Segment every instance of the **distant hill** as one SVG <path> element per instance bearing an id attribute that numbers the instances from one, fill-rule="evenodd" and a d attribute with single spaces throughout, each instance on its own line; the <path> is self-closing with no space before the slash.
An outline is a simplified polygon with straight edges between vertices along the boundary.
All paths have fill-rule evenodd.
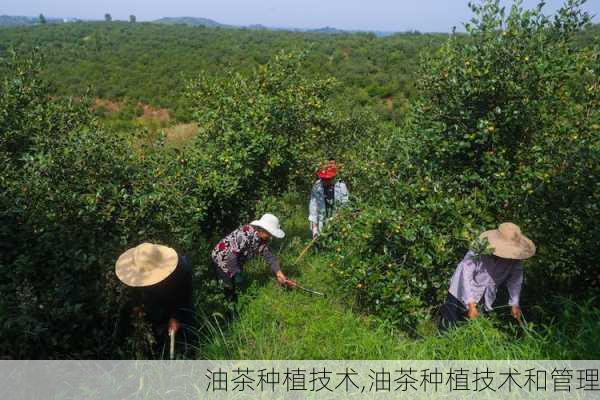
<path id="1" fill-rule="evenodd" d="M 213 20 L 207 18 L 193 17 L 165 17 L 151 22 L 157 23 L 173 25 L 180 24 L 191 26 L 219 27 L 233 27 L 233 26 L 222 24 Z"/>
<path id="2" fill-rule="evenodd" d="M 326 26 L 326 27 L 314 29 L 310 29 L 302 30 L 300 31 L 316 33 L 335 34 L 339 34 L 348 33 L 348 31 L 346 31 L 332 27 Z"/>
<path id="3" fill-rule="evenodd" d="M 263 30 L 268 30 L 273 29 L 268 27 L 267 27 L 261 24 L 253 24 L 245 27 L 246 29 Z"/>
<path id="4" fill-rule="evenodd" d="M 0 15 L 0 26 L 22 26 L 33 25 L 38 22 L 38 18 L 29 17 L 21 16 L 14 16 Z"/>
<path id="5" fill-rule="evenodd" d="M 262 30 L 283 31 L 328 34 L 342 34 L 364 32 L 369 32 L 379 36 L 386 36 L 394 34 L 396 32 L 372 31 L 344 30 L 328 26 L 315 29 L 288 28 L 278 27 L 271 27 L 258 24 L 253 24 L 245 26 L 232 25 L 224 24 L 208 18 L 183 16 L 185 17 L 164 17 L 150 22 L 152 23 L 170 25 L 183 25 L 196 27 L 201 26 L 212 28 L 230 28 L 234 29 L 238 28 L 253 30 Z M 2 15 L 0 18 L 0 26 L 10 27 L 11 26 L 30 26 L 39 24 L 39 17 L 17 16 L 12 16 Z M 47 18 L 47 23 L 57 23 L 82 21 L 74 18 Z M 86 22 L 92 22 L 91 20 Z"/>
<path id="6" fill-rule="evenodd" d="M 0 15 L 0 27 L 28 26 L 36 25 L 39 24 L 39 17 L 17 16 Z M 54 23 L 73 22 L 78 20 L 74 18 L 52 18 L 46 17 L 46 23 Z"/>

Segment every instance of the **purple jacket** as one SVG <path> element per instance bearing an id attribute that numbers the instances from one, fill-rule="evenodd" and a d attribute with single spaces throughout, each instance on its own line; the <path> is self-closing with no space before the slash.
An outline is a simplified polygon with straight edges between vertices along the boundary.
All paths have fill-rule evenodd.
<path id="1" fill-rule="evenodd" d="M 458 265 L 451 280 L 449 292 L 466 306 L 469 303 L 478 303 L 483 299 L 486 310 L 491 311 L 494 302 L 496 298 L 498 288 L 506 283 L 509 295 L 509 305 L 519 305 L 520 296 L 523 280 L 523 267 L 521 261 L 498 258 L 491 256 L 478 256 L 470 250 Z"/>

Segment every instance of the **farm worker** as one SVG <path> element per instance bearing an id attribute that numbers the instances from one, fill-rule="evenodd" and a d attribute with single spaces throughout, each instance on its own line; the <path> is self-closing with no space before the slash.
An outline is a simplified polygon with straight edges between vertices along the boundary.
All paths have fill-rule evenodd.
<path id="1" fill-rule="evenodd" d="M 519 227 L 513 223 L 507 222 L 499 225 L 498 229 L 483 232 L 479 238 L 486 240 L 493 249 L 493 255 L 477 255 L 472 251 L 468 251 L 464 258 L 458 265 L 452 277 L 447 299 L 441 310 L 440 328 L 446 329 L 467 318 L 472 319 L 479 315 L 477 304 L 483 304 L 485 311 L 491 311 L 499 287 L 505 284 L 508 290 L 511 313 L 515 319 L 520 320 L 521 316 L 521 311 L 519 303 L 523 280 L 523 270 L 522 261 L 531 257 L 535 254 L 536 248 L 533 242 L 523 235 Z"/>
<path id="2" fill-rule="evenodd" d="M 217 243 L 212 252 L 212 258 L 217 276 L 224 282 L 226 298 L 235 302 L 236 296 L 236 290 L 245 280 L 243 269 L 244 263 L 251 258 L 260 255 L 265 259 L 280 285 L 293 286 L 295 282 L 287 278 L 281 270 L 279 260 L 272 253 L 269 247 L 269 242 L 272 237 L 280 239 L 285 236 L 277 217 L 267 213 L 259 219 L 238 228 Z"/>
<path id="3" fill-rule="evenodd" d="M 334 158 L 330 158 L 326 168 L 320 168 L 317 172 L 318 179 L 314 184 L 311 193 L 309 204 L 309 217 L 310 227 L 313 239 L 317 237 L 321 232 L 326 222 L 333 217 L 335 210 L 348 202 L 349 193 L 345 183 L 341 181 L 336 181 L 335 178 L 337 174 L 337 167 Z"/>
<path id="4" fill-rule="evenodd" d="M 171 332 L 176 333 L 183 327 L 187 328 L 193 317 L 192 294 L 192 269 L 187 257 L 178 255 L 174 249 L 161 245 L 149 243 L 142 243 L 136 247 L 132 248 L 121 254 L 116 263 L 115 270 L 118 279 L 128 287 L 130 300 L 124 311 L 129 315 L 124 315 L 125 320 L 138 317 L 142 318 L 151 324 L 158 351 L 162 348 L 166 334 Z M 185 329 L 184 334 L 189 331 Z"/>

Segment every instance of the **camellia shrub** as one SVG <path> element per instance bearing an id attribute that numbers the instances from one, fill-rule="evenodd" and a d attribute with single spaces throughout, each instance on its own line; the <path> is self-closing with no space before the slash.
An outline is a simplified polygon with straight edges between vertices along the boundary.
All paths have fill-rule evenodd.
<path id="1" fill-rule="evenodd" d="M 405 125 L 389 134 L 371 138 L 371 144 L 362 141 L 357 157 L 348 156 L 347 174 L 358 199 L 353 217 L 338 217 L 326 240 L 330 250 L 336 254 L 333 266 L 346 286 L 356 292 L 366 307 L 377 311 L 386 318 L 408 327 L 430 316 L 445 297 L 452 271 L 481 231 L 495 228 L 500 222 L 513 221 L 538 245 L 537 255 L 526 263 L 525 302 L 541 301 L 533 293 L 571 294 L 598 288 L 597 249 L 599 207 L 599 78 L 598 48 L 578 47 L 575 37 L 589 21 L 589 16 L 581 10 L 582 1 L 569 0 L 553 19 L 542 15 L 543 4 L 532 10 L 523 10 L 518 1 L 507 11 L 494 0 L 486 0 L 471 5 L 475 17 L 466 26 L 470 37 L 459 40 L 453 37 L 436 53 L 425 57 L 417 86 L 420 96 L 413 104 Z"/>
<path id="2" fill-rule="evenodd" d="M 240 218 L 232 210 L 247 210 L 253 201 L 265 194 L 277 194 L 287 189 L 290 183 L 306 184 L 306 171 L 314 171 L 316 160 L 324 158 L 327 146 L 339 140 L 343 132 L 340 128 L 339 117 L 327 103 L 337 85 L 335 79 L 310 76 L 302 73 L 302 63 L 305 53 L 281 53 L 269 62 L 246 75 L 230 71 L 220 78 L 212 78 L 202 75 L 188 84 L 187 93 L 194 120 L 202 127 L 202 134 L 197 137 L 194 146 L 197 151 L 207 154 L 198 168 L 207 173 L 203 178 L 208 180 L 213 191 L 214 205 L 208 211 L 218 225 L 230 225 Z M 230 201 L 230 208 L 221 208 L 223 201 Z"/>
<path id="3" fill-rule="evenodd" d="M 48 85 L 39 79 L 40 57 L 12 57 L 6 60 L 0 94 L 0 260 L 0 353 L 13 358 L 118 357 L 145 356 L 138 351 L 148 348 L 144 332 L 133 338 L 121 338 L 120 315 L 128 293 L 114 275 L 114 262 L 123 251 L 145 241 L 165 244 L 188 256 L 194 265 L 197 314 L 209 315 L 225 300 L 210 271 L 209 252 L 219 237 L 254 215 L 256 205 L 265 192 L 276 194 L 292 183 L 308 183 L 304 169 L 316 154 L 326 153 L 319 136 L 339 137 L 346 122 L 327 103 L 334 81 L 303 78 L 298 56 L 283 54 L 268 64 L 259 67 L 251 78 L 237 75 L 218 81 L 198 80 L 190 83 L 188 93 L 193 113 L 203 132 L 181 151 L 166 145 L 164 136 L 150 142 L 139 135 L 109 132 L 94 118 L 88 102 L 50 97 Z"/>
<path id="4" fill-rule="evenodd" d="M 598 286 L 597 255 L 599 187 L 600 158 L 599 145 L 599 48 L 582 48 L 577 45 L 577 35 L 591 19 L 581 10 L 582 0 L 568 0 L 552 19 L 542 15 L 543 2 L 534 10 L 523 10 L 517 1 L 507 14 L 497 1 L 485 1 L 472 6 L 475 16 L 467 28 L 472 40 L 469 44 L 459 44 L 451 39 L 436 58 L 428 60 L 429 69 L 419 84 L 423 96 L 416 109 L 414 127 L 420 131 L 431 172 L 443 178 L 445 191 L 454 191 L 463 197 L 479 190 L 485 198 L 485 206 L 497 221 L 514 220 L 538 245 L 538 255 L 528 263 L 551 288 L 559 285 L 569 292 Z"/>
<path id="5" fill-rule="evenodd" d="M 324 245 L 333 255 L 330 266 L 335 272 L 342 286 L 352 290 L 363 307 L 404 328 L 413 329 L 422 321 L 429 319 L 445 298 L 449 279 L 455 266 L 486 224 L 491 224 L 494 218 L 481 210 L 481 199 L 475 197 L 455 198 L 440 191 L 434 186 L 433 190 L 422 186 L 417 188 L 415 193 L 407 194 L 412 204 L 397 203 L 377 206 L 367 201 L 354 203 L 355 207 L 343 210 L 335 219 L 324 236 Z M 404 187 L 393 187 L 397 190 L 410 190 L 415 188 L 408 185 Z"/>
<path id="6" fill-rule="evenodd" d="M 165 243 L 197 260 L 196 249 L 205 250 L 207 246 L 198 227 L 206 217 L 205 201 L 194 193 L 202 192 L 201 184 L 190 187 L 185 159 L 174 154 L 146 149 L 140 153 L 126 136 L 103 130 L 92 116 L 87 102 L 50 98 L 47 84 L 38 79 L 40 61 L 36 54 L 32 58 L 13 56 L 6 66 L 10 73 L 1 83 L 0 104 L 1 213 L 0 244 L 0 289 L 4 295 L 0 298 L 1 353 L 18 358 L 89 357 L 120 357 L 119 309 L 123 300 L 123 287 L 114 276 L 114 262 L 121 252 L 144 241 Z M 201 263 L 197 270 L 199 276 L 205 276 Z"/>
<path id="7" fill-rule="evenodd" d="M 136 166 L 124 140 L 102 133 L 89 113 L 87 104 L 49 98 L 47 86 L 37 78 L 39 66 L 36 57 L 23 59 L 13 56 L 6 67 L 12 72 L 1 84 L 0 101 L 1 215 L 0 242 L 3 248 L 0 256 L 1 278 L 0 323 L 2 327 L 0 350 L 5 355 L 15 357 L 57 357 L 68 354 L 83 356 L 102 354 L 110 338 L 106 326 L 110 302 L 105 301 L 106 270 L 98 266 L 110 266 L 117 248 L 127 243 L 128 235 L 123 232 L 129 221 L 125 212 L 131 179 L 136 174 Z"/>

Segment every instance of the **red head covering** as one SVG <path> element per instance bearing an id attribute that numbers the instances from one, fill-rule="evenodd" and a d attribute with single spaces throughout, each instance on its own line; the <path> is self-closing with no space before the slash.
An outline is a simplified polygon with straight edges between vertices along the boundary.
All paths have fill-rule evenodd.
<path id="1" fill-rule="evenodd" d="M 337 168 L 335 167 L 328 167 L 324 169 L 322 169 L 317 171 L 317 176 L 321 179 L 330 179 L 334 178 L 337 174 Z"/>

